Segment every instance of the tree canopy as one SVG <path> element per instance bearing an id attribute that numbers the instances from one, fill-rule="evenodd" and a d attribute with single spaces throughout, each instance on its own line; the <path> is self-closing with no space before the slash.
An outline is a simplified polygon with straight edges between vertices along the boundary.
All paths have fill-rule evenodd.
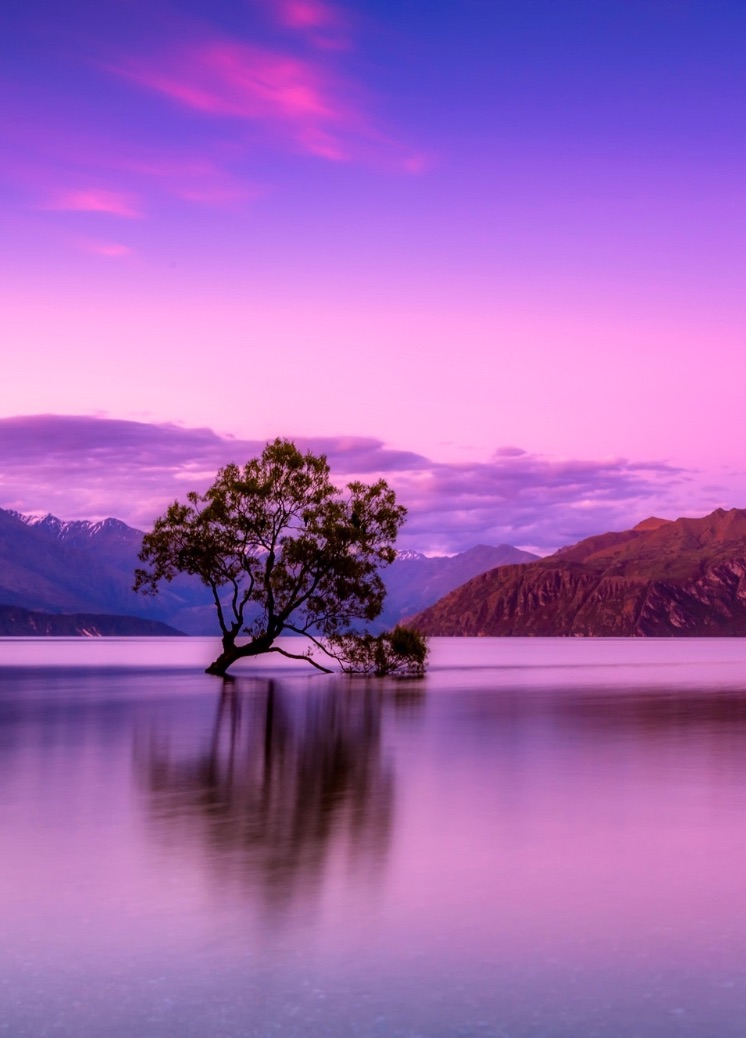
<path id="1" fill-rule="evenodd" d="M 195 575 L 211 590 L 222 637 L 222 650 L 207 672 L 222 675 L 238 659 L 271 651 L 306 660 L 326 671 L 313 656 L 314 647 L 355 670 L 350 654 L 357 644 L 354 629 L 378 617 L 386 591 L 379 571 L 395 559 L 395 540 L 407 512 L 384 479 L 370 484 L 350 482 L 343 492 L 332 484 L 326 456 L 301 452 L 292 442 L 278 438 L 242 467 L 232 464 L 223 467 L 206 493 L 189 492 L 186 503 L 174 502 L 144 538 L 139 558 L 144 565 L 135 572 L 135 590 L 154 595 L 161 580 L 170 581 L 179 573 Z M 304 635 L 313 644 L 298 654 L 275 644 L 282 634 Z M 393 670 L 401 670 L 402 656 Z"/>

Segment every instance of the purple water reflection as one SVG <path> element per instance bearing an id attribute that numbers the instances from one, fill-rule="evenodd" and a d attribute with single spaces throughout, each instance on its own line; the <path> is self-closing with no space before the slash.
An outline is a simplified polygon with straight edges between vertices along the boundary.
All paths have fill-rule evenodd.
<path id="1" fill-rule="evenodd" d="M 653 644 L 610 647 L 565 642 L 559 649 L 531 642 L 504 644 L 485 640 L 444 645 L 425 683 L 351 682 L 301 674 L 243 676 L 226 688 L 197 672 L 29 667 L 5 670 L 0 679 L 0 1027 L 15 1035 L 361 1035 L 618 1036 L 742 1036 L 746 1007 L 746 679 L 741 643 L 682 643 L 680 659 L 669 642 L 656 659 Z"/>

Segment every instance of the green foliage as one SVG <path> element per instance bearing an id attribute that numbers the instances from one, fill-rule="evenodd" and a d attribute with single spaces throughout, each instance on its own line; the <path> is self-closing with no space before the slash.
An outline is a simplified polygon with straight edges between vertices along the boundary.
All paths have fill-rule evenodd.
<path id="1" fill-rule="evenodd" d="M 311 649 L 301 654 L 289 653 L 273 644 L 282 633 L 305 635 L 318 647 L 329 653 L 325 640 L 348 634 L 356 622 L 373 620 L 380 614 L 385 592 L 379 569 L 395 560 L 394 542 L 407 513 L 383 479 L 369 485 L 352 481 L 343 493 L 331 483 L 326 456 L 300 452 L 292 442 L 278 438 L 242 467 L 231 464 L 220 470 L 212 486 L 203 494 L 189 492 L 186 503 L 174 502 L 144 538 L 140 559 L 145 565 L 135 571 L 135 590 L 154 595 L 161 581 L 170 581 L 179 573 L 195 575 L 212 591 L 224 650 L 208 670 L 222 675 L 237 658 L 272 651 L 311 661 Z M 236 642 L 243 634 L 249 639 L 241 645 Z"/>
<path id="2" fill-rule="evenodd" d="M 429 649 L 426 640 L 418 631 L 398 624 L 394 629 L 375 636 L 368 634 L 346 634 L 333 639 L 343 670 L 349 673 L 373 674 L 377 676 L 400 675 L 416 677 L 424 675 Z"/>

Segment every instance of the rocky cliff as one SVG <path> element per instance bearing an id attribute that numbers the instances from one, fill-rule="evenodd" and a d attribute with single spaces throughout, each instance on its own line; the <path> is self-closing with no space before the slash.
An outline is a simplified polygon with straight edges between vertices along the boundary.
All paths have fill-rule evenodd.
<path id="1" fill-rule="evenodd" d="M 546 559 L 520 566 L 502 566 L 471 580 L 416 616 L 411 622 L 428 635 L 500 636 L 746 636 L 746 509 L 718 510 L 701 519 L 682 518 L 674 521 L 650 518 L 627 532 L 601 534 L 564 549 Z"/>

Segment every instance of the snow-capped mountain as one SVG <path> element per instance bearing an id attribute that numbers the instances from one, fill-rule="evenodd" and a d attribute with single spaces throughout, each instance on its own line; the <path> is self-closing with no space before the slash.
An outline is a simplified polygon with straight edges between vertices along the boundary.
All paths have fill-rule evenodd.
<path id="1" fill-rule="evenodd" d="M 382 575 L 387 588 L 387 594 L 382 613 L 376 625 L 380 631 L 428 607 L 424 603 L 433 604 L 443 596 L 473 577 L 499 566 L 510 564 L 531 562 L 536 560 L 537 556 L 508 545 L 493 546 L 479 545 L 453 556 L 429 557 L 419 552 L 410 550 L 400 552 L 395 561 Z"/>
<path id="2" fill-rule="evenodd" d="M 56 614 L 81 613 L 121 614 L 162 621 L 190 634 L 218 634 L 211 592 L 196 578 L 180 576 L 171 583 L 163 585 L 157 597 L 140 596 L 131 590 L 143 534 L 117 519 L 64 521 L 53 515 L 33 516 L 0 509 L 0 604 Z M 431 558 L 415 550 L 403 550 L 382 575 L 388 590 L 383 612 L 373 628 L 379 631 L 435 603 L 439 598 L 474 576 L 505 563 L 533 561 L 536 557 L 507 545 L 497 547 L 478 546 L 456 556 Z"/>
<path id="3" fill-rule="evenodd" d="M 182 610 L 208 604 L 209 592 L 197 580 L 181 579 L 166 587 L 156 599 L 134 593 L 132 586 L 143 534 L 114 518 L 93 522 L 82 520 L 66 522 L 52 515 L 28 516 L 0 509 L 0 604 L 51 613 L 98 613 L 127 615 L 168 622 Z"/>
<path id="4" fill-rule="evenodd" d="M 138 549 L 143 536 L 142 532 L 131 527 L 120 520 L 111 517 L 96 521 L 82 520 L 64 521 L 50 513 L 42 516 L 29 515 L 18 512 L 9 512 L 28 526 L 39 530 L 64 543 L 81 543 L 104 539 L 108 542 L 115 541 L 129 545 L 137 543 Z"/>

